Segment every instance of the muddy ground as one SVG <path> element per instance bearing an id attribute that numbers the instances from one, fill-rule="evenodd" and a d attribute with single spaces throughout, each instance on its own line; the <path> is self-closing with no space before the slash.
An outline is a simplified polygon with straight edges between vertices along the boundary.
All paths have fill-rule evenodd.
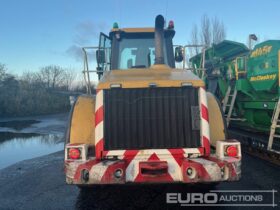
<path id="1" fill-rule="evenodd" d="M 64 153 L 61 151 L 52 154 L 37 158 L 22 161 L 1 170 L 0 171 L 0 210 L 26 210 L 65 209 L 69 210 L 100 209 L 149 209 L 153 210 L 158 209 L 210 209 L 201 207 L 193 208 L 181 207 L 177 204 L 166 204 L 166 194 L 170 193 L 207 192 L 211 190 L 275 190 L 279 191 L 275 195 L 275 203 L 279 205 L 273 209 L 277 209 L 280 205 L 280 167 L 243 153 L 242 168 L 242 179 L 237 182 L 225 182 L 211 188 L 204 185 L 182 185 L 178 184 L 166 185 L 143 185 L 137 186 L 133 185 L 123 186 L 113 186 L 97 187 L 81 190 L 74 186 L 66 185 L 63 165 Z M 41 134 L 54 133 L 63 133 L 65 129 L 68 115 L 46 117 L 28 118 L 24 120 L 35 120 L 28 126 L 20 127 L 8 126 L 0 128 L 6 132 L 19 133 L 37 133 Z M 213 209 L 246 209 L 245 207 L 216 207 Z M 248 207 L 247 209 L 272 209 L 272 207 Z M 14 125 L 21 119 L 12 119 Z M 8 120 L 1 120 L 2 124 Z"/>
<path id="2" fill-rule="evenodd" d="M 0 171 L 0 209 L 6 210 L 19 209 L 32 209 L 36 210 L 51 209 L 65 209 L 69 210 L 74 209 L 78 210 L 85 209 L 187 209 L 182 207 L 177 204 L 166 204 L 166 193 L 172 192 L 181 193 L 207 191 L 204 185 L 200 186 L 192 185 L 162 185 L 122 186 L 100 187 L 91 188 L 87 190 L 81 191 L 76 186 L 69 186 L 65 184 L 63 169 L 63 151 L 39 158 L 23 161 Z M 227 183 L 222 183 L 212 189 L 219 190 L 277 190 L 275 201 L 279 204 L 280 198 L 279 194 L 280 190 L 280 168 L 263 161 L 244 154 L 243 160 L 242 173 L 242 178 L 239 182 Z M 244 207 L 219 207 L 219 209 L 245 209 Z M 272 207 L 260 207 L 256 209 L 272 209 Z M 253 209 L 253 207 L 248 207 L 247 209 Z"/>

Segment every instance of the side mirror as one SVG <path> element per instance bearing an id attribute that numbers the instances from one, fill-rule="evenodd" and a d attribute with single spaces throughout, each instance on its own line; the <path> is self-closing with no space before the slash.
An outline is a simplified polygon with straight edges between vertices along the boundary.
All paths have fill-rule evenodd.
<path id="1" fill-rule="evenodd" d="M 184 58 L 184 53 L 183 52 L 184 50 L 182 46 L 179 46 L 175 48 L 175 61 L 178 62 L 182 62 Z"/>
<path id="2" fill-rule="evenodd" d="M 96 53 L 96 59 L 98 64 L 102 64 L 106 63 L 105 55 L 105 51 L 103 50 L 97 50 Z"/>

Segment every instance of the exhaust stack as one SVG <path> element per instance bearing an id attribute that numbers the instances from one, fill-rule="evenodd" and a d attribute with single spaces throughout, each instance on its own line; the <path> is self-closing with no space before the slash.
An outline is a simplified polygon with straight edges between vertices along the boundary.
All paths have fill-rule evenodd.
<path id="1" fill-rule="evenodd" d="M 164 34 L 164 17 L 162 15 L 158 15 L 155 20 L 155 64 L 164 64 L 164 54 L 163 50 Z"/>

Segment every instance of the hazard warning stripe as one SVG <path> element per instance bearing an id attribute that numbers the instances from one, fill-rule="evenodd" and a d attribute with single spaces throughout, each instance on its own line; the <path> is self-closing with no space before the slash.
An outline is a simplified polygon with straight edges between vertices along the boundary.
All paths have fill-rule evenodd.
<path id="1" fill-rule="evenodd" d="M 100 159 L 102 155 L 101 152 L 103 151 L 104 145 L 104 134 L 103 127 L 104 129 L 103 121 L 104 117 L 103 100 L 103 90 L 97 90 L 96 98 L 95 121 L 95 144 L 96 158 L 99 159 Z"/>
<path id="2" fill-rule="evenodd" d="M 199 89 L 199 94 L 200 108 L 201 126 L 201 142 L 204 148 L 204 154 L 205 156 L 209 156 L 210 154 L 210 137 L 208 111 L 207 97 L 205 89 L 202 87 L 200 88 Z"/>
<path id="3" fill-rule="evenodd" d="M 208 122 L 209 122 L 208 115 L 208 111 L 207 106 L 206 108 L 204 104 L 201 104 L 201 106 L 202 118 L 206 120 Z"/>
<path id="4" fill-rule="evenodd" d="M 204 150 L 203 152 L 200 148 L 199 151 L 204 155 L 208 156 L 210 153 L 210 144 L 209 139 L 210 141 L 209 127 L 208 112 L 207 99 L 206 92 L 204 88 L 199 88 L 199 97 L 201 124 L 201 141 L 203 148 L 204 146 Z M 98 92 L 97 90 L 96 101 L 96 113 L 95 111 L 96 116 L 95 123 L 96 121 L 95 128 L 95 136 L 96 154 L 96 158 L 101 158 L 101 153 L 104 149 L 104 130 L 103 122 L 104 118 L 103 99 L 103 90 L 99 90 Z M 149 154 L 152 151 L 147 150 L 145 153 Z M 110 155 L 110 151 L 106 151 L 106 155 Z M 158 152 L 160 151 L 159 149 Z M 161 150 L 164 151 L 166 150 Z"/>

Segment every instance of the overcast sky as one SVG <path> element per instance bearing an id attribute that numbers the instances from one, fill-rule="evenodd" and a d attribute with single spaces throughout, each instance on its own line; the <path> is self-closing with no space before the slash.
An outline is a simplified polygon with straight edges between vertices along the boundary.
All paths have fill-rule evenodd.
<path id="1" fill-rule="evenodd" d="M 279 10 L 280 6 L 280 1 L 276 0 L 232 0 L 230 1 L 222 0 L 121 0 L 11 0 L 0 0 L 0 62 L 5 64 L 11 73 L 21 74 L 24 71 L 35 71 L 46 65 L 53 64 L 76 69 L 81 72 L 83 63 L 79 56 L 81 46 L 88 46 L 97 45 L 98 41 L 97 38 L 100 31 L 108 33 L 114 22 L 118 22 L 121 27 L 152 27 L 154 24 L 154 19 L 157 14 L 161 14 L 165 16 L 167 20 L 174 20 L 176 33 L 174 44 L 187 44 L 190 40 L 190 33 L 193 25 L 200 22 L 202 15 L 206 14 L 210 17 L 217 17 L 225 23 L 227 35 L 227 39 L 246 43 L 248 34 L 253 33 L 257 34 L 261 40 L 272 39 L 280 39 L 280 31 L 279 26 L 280 14 Z"/>

